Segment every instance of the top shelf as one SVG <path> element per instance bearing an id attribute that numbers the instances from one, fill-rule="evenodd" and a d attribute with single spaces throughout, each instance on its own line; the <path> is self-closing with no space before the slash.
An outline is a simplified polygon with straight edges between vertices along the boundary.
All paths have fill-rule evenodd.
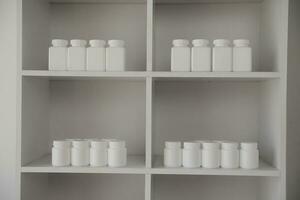
<path id="1" fill-rule="evenodd" d="M 157 4 L 181 4 L 200 3 L 209 3 L 207 4 L 213 3 L 211 4 L 218 3 L 260 3 L 264 0 L 156 0 L 152 0 Z M 148 1 L 146 0 L 50 0 L 50 3 L 64 3 L 62 4 L 69 3 L 145 3 Z"/>
<path id="2" fill-rule="evenodd" d="M 144 79 L 148 77 L 154 78 L 156 80 L 189 80 L 191 79 L 208 80 L 260 80 L 279 79 L 281 75 L 279 72 L 162 72 L 131 71 L 121 72 L 102 72 L 80 71 L 59 71 L 37 70 L 22 70 L 22 77 L 41 77 L 48 78 L 52 80 L 69 80 L 76 79 L 74 80 L 95 79 L 131 79 Z"/>

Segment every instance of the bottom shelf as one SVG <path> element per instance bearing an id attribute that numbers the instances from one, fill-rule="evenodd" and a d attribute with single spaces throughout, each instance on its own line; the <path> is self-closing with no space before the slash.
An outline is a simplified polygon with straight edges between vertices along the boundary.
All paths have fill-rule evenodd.
<path id="1" fill-rule="evenodd" d="M 276 177 L 280 177 L 280 170 L 270 165 L 262 160 L 260 160 L 259 169 L 248 170 L 239 168 L 237 169 L 221 169 L 223 168 L 214 169 L 194 168 L 190 169 L 181 167 L 182 168 L 167 168 L 163 166 L 163 160 L 162 156 L 158 156 L 154 158 L 153 168 L 145 168 L 145 160 L 144 156 L 128 156 L 128 166 L 119 168 L 105 167 L 74 167 L 70 166 L 66 167 L 53 167 L 51 164 L 51 155 L 47 155 L 22 167 L 22 173 L 92 173 L 119 174 L 158 174 L 181 175 L 209 175 L 232 176 L 257 176 Z"/>
<path id="2" fill-rule="evenodd" d="M 262 160 L 260 160 L 259 167 L 259 168 L 251 170 L 243 169 L 240 168 L 236 169 L 227 169 L 219 168 L 215 169 L 195 168 L 182 168 L 184 167 L 176 168 L 168 168 L 163 166 L 163 157 L 161 156 L 156 156 L 154 160 L 154 166 L 152 170 L 152 174 L 168 174 L 173 175 L 171 174 L 177 175 L 175 174 L 182 175 L 212 175 L 233 176 L 280 176 L 280 171 L 274 167 L 273 167 Z"/>

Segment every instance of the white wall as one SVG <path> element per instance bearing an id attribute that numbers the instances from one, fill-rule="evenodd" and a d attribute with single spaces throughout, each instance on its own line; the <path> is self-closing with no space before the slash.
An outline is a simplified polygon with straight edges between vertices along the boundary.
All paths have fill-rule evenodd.
<path id="1" fill-rule="evenodd" d="M 299 39 L 300 33 L 300 0 L 290 0 L 289 11 L 289 28 L 288 69 L 288 97 L 287 101 L 288 105 L 287 112 L 287 200 L 296 200 L 300 199 L 300 192 L 299 188 L 300 182 L 300 162 L 299 158 L 300 148 L 300 122 L 299 124 L 300 116 L 300 78 L 299 80 L 300 72 L 300 43 Z"/>
<path id="2" fill-rule="evenodd" d="M 17 199 L 19 193 L 16 187 L 17 175 L 17 152 L 16 148 L 17 138 L 17 119 L 18 117 L 17 112 L 18 80 L 17 82 L 18 61 L 19 59 L 18 52 L 20 52 L 20 48 L 18 48 L 18 23 L 17 23 L 20 13 L 18 9 L 19 4 L 18 0 L 0 0 L 0 70 L 1 68 L 0 77 L 0 137 L 1 135 L 0 144 L 0 200 L 10 200 Z"/>

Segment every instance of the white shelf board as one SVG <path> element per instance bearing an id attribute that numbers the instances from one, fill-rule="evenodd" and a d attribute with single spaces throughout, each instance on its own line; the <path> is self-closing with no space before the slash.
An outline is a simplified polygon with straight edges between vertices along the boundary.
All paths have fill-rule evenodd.
<path id="1" fill-rule="evenodd" d="M 106 72 L 86 71 L 58 71 L 38 70 L 23 70 L 22 72 L 22 76 L 25 77 L 45 77 L 51 79 L 57 80 L 80 79 L 95 79 L 99 78 L 116 79 L 145 79 L 147 75 L 147 73 L 143 71 L 136 71 L 116 72 Z"/>
<path id="2" fill-rule="evenodd" d="M 96 3 L 103 4 L 101 3 L 106 4 L 138 4 L 140 3 L 145 4 L 148 2 L 145 0 L 50 0 L 50 3 L 57 4 L 90 4 L 98 4 Z"/>
<path id="3" fill-rule="evenodd" d="M 157 80 L 165 80 L 184 79 L 188 79 L 219 80 L 260 80 L 277 79 L 281 77 L 281 74 L 278 72 L 171 72 L 159 71 L 155 72 L 137 71 L 115 72 L 102 72 L 80 71 L 59 71 L 37 70 L 23 70 L 22 73 L 23 77 L 44 77 L 55 80 L 58 79 L 66 80 L 71 79 L 95 79 L 99 78 L 122 79 L 144 79 L 147 77 L 151 77 Z"/>
<path id="4" fill-rule="evenodd" d="M 192 168 L 182 168 L 184 167 L 176 168 L 167 168 L 163 166 L 163 160 L 161 156 L 159 156 L 155 158 L 154 162 L 154 166 L 152 170 L 152 174 L 159 174 L 180 175 L 211 175 L 232 176 L 256 176 L 275 177 L 279 177 L 280 175 L 280 171 L 274 167 L 273 167 L 261 160 L 258 169 L 248 170 L 239 168 L 237 169 L 224 169 L 220 168 L 216 169 Z"/>
<path id="5" fill-rule="evenodd" d="M 168 80 L 181 79 L 185 80 L 186 79 L 192 79 L 215 80 L 213 79 L 220 80 L 261 80 L 276 79 L 281 77 L 279 76 L 281 76 L 279 72 L 153 72 L 152 71 L 151 76 L 157 80 Z"/>
<path id="6" fill-rule="evenodd" d="M 21 171 L 23 172 L 21 173 L 93 173 L 126 174 L 144 174 L 145 172 L 145 160 L 144 156 L 128 156 L 127 166 L 125 167 L 116 168 L 108 167 L 74 167 L 70 166 L 64 167 L 53 167 L 51 164 L 51 155 L 47 155 L 27 165 L 22 167 Z"/>
<path id="7" fill-rule="evenodd" d="M 259 3 L 263 1 L 264 0 L 158 0 L 154 2 L 157 3 L 167 3 L 169 4 L 176 3 L 174 4 L 179 3 L 185 4 L 192 3 Z M 50 3 L 145 3 L 148 1 L 144 0 L 50 0 Z"/>
<path id="8" fill-rule="evenodd" d="M 22 173 L 98 173 L 121 174 L 154 174 L 177 175 L 209 175 L 232 176 L 255 176 L 276 177 L 280 176 L 280 171 L 264 162 L 260 160 L 260 164 L 258 169 L 251 170 L 239 169 L 214 169 L 194 168 L 190 169 L 181 167 L 182 168 L 167 168 L 163 166 L 162 157 L 156 157 L 155 159 L 153 168 L 145 168 L 145 160 L 144 156 L 128 156 L 128 166 L 119 168 L 105 167 L 74 167 L 70 166 L 66 167 L 53 167 L 51 164 L 51 155 L 47 155 L 22 167 Z"/>
<path id="9" fill-rule="evenodd" d="M 198 3 L 209 4 L 213 4 L 236 3 L 260 3 L 264 1 L 262 0 L 156 0 L 155 3 L 158 4 L 194 4 Z"/>

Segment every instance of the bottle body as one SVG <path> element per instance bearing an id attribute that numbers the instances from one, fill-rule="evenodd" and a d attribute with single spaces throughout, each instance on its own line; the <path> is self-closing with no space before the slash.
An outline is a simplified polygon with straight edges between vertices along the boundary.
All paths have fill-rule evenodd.
<path id="1" fill-rule="evenodd" d="M 188 71 L 186 72 L 191 71 L 190 68 L 190 48 L 188 47 L 173 47 L 171 51 L 172 51 L 171 56 L 172 57 L 171 62 L 171 71 L 176 71 L 178 72 L 183 71 L 181 72 Z"/>
<path id="2" fill-rule="evenodd" d="M 48 57 L 49 65 L 49 70 L 58 71 L 63 71 L 67 70 L 67 54 L 68 50 L 67 46 L 68 42 L 65 40 L 52 40 L 52 44 L 53 46 L 49 48 L 49 59 Z"/>
<path id="3" fill-rule="evenodd" d="M 85 140 L 74 140 L 72 141 L 71 158 L 71 162 L 72 166 L 88 166 L 90 162 L 90 156 L 89 141 Z"/>
<path id="4" fill-rule="evenodd" d="M 87 49 L 87 70 L 90 71 L 105 71 L 105 64 L 106 64 L 105 60 L 106 55 L 106 51 L 104 47 L 90 47 L 88 48 Z"/>
<path id="5" fill-rule="evenodd" d="M 193 44 L 191 56 L 191 71 L 202 71 L 207 72 L 211 71 L 211 48 L 208 46 L 210 41 L 202 39 L 197 39 L 192 41 Z"/>
<path id="6" fill-rule="evenodd" d="M 86 41 L 82 40 L 71 40 L 71 44 L 72 46 L 68 48 L 68 70 L 73 71 L 82 71 L 86 70 Z"/>
<path id="7" fill-rule="evenodd" d="M 182 163 L 183 167 L 188 168 L 196 168 L 201 166 L 201 153 L 200 144 L 196 142 L 185 142 L 184 145 L 184 147 L 182 151 Z"/>
<path id="8" fill-rule="evenodd" d="M 60 167 L 65 166 L 69 166 L 71 163 L 71 154 L 70 150 L 71 144 L 69 141 L 65 140 L 57 141 L 57 140 L 53 142 L 52 153 L 52 165 L 55 166 Z"/>
<path id="9" fill-rule="evenodd" d="M 238 168 L 239 166 L 239 154 L 238 143 L 230 142 L 222 142 L 221 145 L 221 167 L 224 168 L 231 169 Z"/>
<path id="10" fill-rule="evenodd" d="M 177 40 L 173 40 L 173 46 L 171 50 L 171 71 L 191 71 L 190 63 L 191 57 L 190 53 L 190 49 L 188 46 L 189 42 L 188 40 L 180 39 L 175 39 Z"/>
<path id="11" fill-rule="evenodd" d="M 109 42 L 108 40 L 109 47 L 106 48 L 106 71 L 125 71 L 126 56 L 126 52 L 124 46 L 124 41 L 120 40 L 110 40 Z"/>
<path id="12" fill-rule="evenodd" d="M 191 71 L 200 71 L 207 72 L 211 71 L 211 48 L 209 47 L 193 47 L 192 50 L 192 56 Z"/>
<path id="13" fill-rule="evenodd" d="M 167 167 L 181 167 L 182 154 L 181 149 L 171 149 L 165 148 L 164 151 L 164 166 Z"/>
<path id="14" fill-rule="evenodd" d="M 205 168 L 219 168 L 220 166 L 220 155 L 221 155 L 220 151 L 220 147 L 219 143 L 207 142 L 205 142 L 201 145 L 203 145 L 202 154 L 202 167 Z"/>
<path id="15" fill-rule="evenodd" d="M 229 46 L 229 41 L 227 40 L 215 40 L 214 42 L 215 46 L 213 49 L 213 60 L 212 58 L 213 64 L 213 71 L 227 72 L 231 72 L 232 70 L 232 47 Z"/>
<path id="16" fill-rule="evenodd" d="M 234 47 L 233 50 L 233 71 L 250 72 L 252 71 L 252 49 L 249 47 Z"/>
<path id="17" fill-rule="evenodd" d="M 259 167 L 259 151 L 257 148 L 257 143 L 241 143 L 240 158 L 240 167 L 244 169 L 255 169 Z"/>
<path id="18" fill-rule="evenodd" d="M 125 146 L 125 142 L 123 141 L 113 140 L 115 141 L 109 141 L 108 158 L 108 166 L 113 167 L 123 167 L 127 165 L 127 150 Z"/>
<path id="19" fill-rule="evenodd" d="M 90 157 L 90 165 L 94 167 L 100 167 L 107 166 L 108 162 L 108 150 L 107 145 L 108 147 L 108 142 L 104 141 L 99 141 L 93 140 L 92 142 L 91 140 Z"/>
<path id="20" fill-rule="evenodd" d="M 165 141 L 164 158 L 164 166 L 167 167 L 181 167 L 182 163 L 182 156 L 181 143 L 179 142 L 173 142 L 167 141 L 166 143 Z"/>

